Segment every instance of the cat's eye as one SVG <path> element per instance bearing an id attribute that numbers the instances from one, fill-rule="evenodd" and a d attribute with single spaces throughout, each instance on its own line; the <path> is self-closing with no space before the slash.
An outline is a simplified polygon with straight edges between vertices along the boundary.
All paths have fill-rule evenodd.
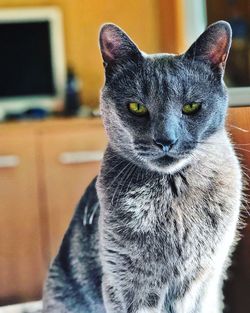
<path id="1" fill-rule="evenodd" d="M 135 102 L 132 102 L 128 104 L 128 108 L 130 112 L 138 116 L 146 116 L 148 114 L 148 110 L 145 105 Z"/>
<path id="2" fill-rule="evenodd" d="M 197 113 L 200 109 L 201 107 L 201 103 L 196 102 L 193 102 L 185 104 L 182 108 L 182 112 L 187 115 L 191 115 Z"/>

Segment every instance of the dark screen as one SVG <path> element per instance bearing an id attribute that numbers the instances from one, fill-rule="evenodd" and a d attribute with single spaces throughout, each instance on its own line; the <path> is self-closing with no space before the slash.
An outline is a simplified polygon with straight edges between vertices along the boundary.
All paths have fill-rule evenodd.
<path id="1" fill-rule="evenodd" d="M 49 22 L 43 21 L 45 22 L 28 22 L 8 23 L 0 24 L 0 98 L 7 97 L 37 95 L 47 95 L 51 96 L 55 94 L 55 88 L 52 75 L 52 65 L 50 41 Z"/>

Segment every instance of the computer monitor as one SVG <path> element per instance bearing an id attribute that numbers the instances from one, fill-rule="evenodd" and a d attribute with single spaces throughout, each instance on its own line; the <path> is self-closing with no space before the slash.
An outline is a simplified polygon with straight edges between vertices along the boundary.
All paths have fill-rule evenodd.
<path id="1" fill-rule="evenodd" d="M 52 111 L 58 104 L 63 102 L 66 82 L 66 72 L 64 48 L 64 41 L 62 21 L 62 17 L 59 8 L 53 7 L 39 7 L 35 8 L 5 9 L 0 9 L 0 114 L 15 113 L 20 113 L 32 108 L 43 108 Z"/>

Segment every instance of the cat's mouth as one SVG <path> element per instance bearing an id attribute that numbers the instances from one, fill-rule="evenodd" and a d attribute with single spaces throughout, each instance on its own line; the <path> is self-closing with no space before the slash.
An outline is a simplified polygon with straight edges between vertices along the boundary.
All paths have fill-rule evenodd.
<path id="1" fill-rule="evenodd" d="M 180 169 L 188 163 L 190 159 L 192 149 L 189 148 L 191 147 L 186 147 L 180 151 L 173 150 L 165 152 L 161 151 L 162 152 L 149 149 L 148 147 L 146 150 L 144 146 L 142 150 L 142 148 L 137 146 L 135 149 L 136 151 L 137 149 L 137 153 L 140 158 L 140 159 L 144 161 L 145 165 L 149 166 L 151 169 L 156 170 L 162 172 L 171 173 L 176 171 L 176 169 Z"/>
<path id="2" fill-rule="evenodd" d="M 153 159 L 151 159 L 151 162 L 158 165 L 159 166 L 166 166 L 171 164 L 181 159 L 179 158 L 181 157 L 178 157 L 173 155 L 167 154 L 165 154 L 161 156 Z"/>
<path id="3" fill-rule="evenodd" d="M 190 154 L 180 155 L 181 154 L 175 155 L 165 154 L 165 155 L 152 159 L 148 162 L 148 166 L 153 170 L 155 170 L 161 172 L 172 174 L 182 169 L 186 166 L 187 166 L 190 161 Z"/>
<path id="4" fill-rule="evenodd" d="M 152 162 L 163 163 L 170 163 L 175 162 L 177 161 L 188 157 L 190 153 L 176 153 L 166 152 L 168 153 L 163 153 L 155 155 L 155 154 L 150 155 L 150 153 L 147 157 L 148 160 Z"/>

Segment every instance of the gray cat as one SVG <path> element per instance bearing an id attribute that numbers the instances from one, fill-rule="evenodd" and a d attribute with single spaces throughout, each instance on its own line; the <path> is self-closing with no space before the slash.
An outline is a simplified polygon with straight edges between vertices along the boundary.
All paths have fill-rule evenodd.
<path id="1" fill-rule="evenodd" d="M 224 127 L 228 101 L 227 93 L 223 80 L 224 69 L 231 43 L 231 29 L 228 23 L 221 21 L 211 25 L 183 55 L 160 54 L 148 55 L 142 52 L 120 28 L 112 24 L 103 25 L 100 34 L 100 47 L 104 63 L 106 78 L 101 97 L 101 108 L 104 124 L 109 140 L 97 181 L 93 181 L 81 200 L 55 260 L 51 267 L 44 291 L 44 312 L 129 313 L 218 313 L 223 311 L 222 285 L 236 238 L 240 207 L 242 186 L 240 166 Z"/>

